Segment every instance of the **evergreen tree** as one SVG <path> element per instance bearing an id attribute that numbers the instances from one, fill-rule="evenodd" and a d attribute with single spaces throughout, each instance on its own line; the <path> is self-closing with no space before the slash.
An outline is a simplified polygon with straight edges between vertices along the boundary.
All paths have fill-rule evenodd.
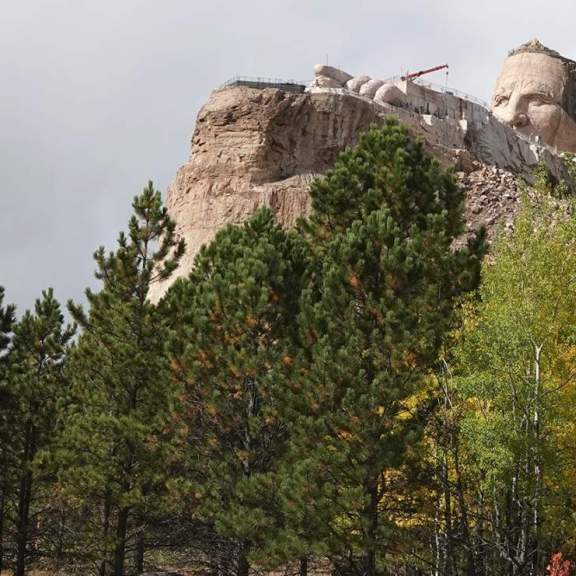
<path id="1" fill-rule="evenodd" d="M 148 300 L 150 286 L 155 281 L 169 277 L 176 267 L 184 251 L 184 243 L 175 239 L 175 226 L 163 205 L 151 182 L 133 202 L 134 215 L 130 218 L 128 235 L 119 234 L 117 251 L 107 254 L 102 247 L 95 254 L 97 269 L 96 276 L 102 283 L 101 292 L 86 291 L 89 307 L 88 313 L 70 301 L 69 310 L 83 331 L 72 355 L 69 373 L 73 384 L 63 428 L 58 459 L 60 481 L 70 496 L 80 502 L 86 530 L 92 530 L 91 537 L 100 546 L 95 555 L 101 559 L 100 574 L 108 574 L 110 564 L 115 576 L 124 575 L 128 541 L 135 544 L 135 571 L 143 572 L 146 525 L 150 515 L 169 494 L 171 470 L 177 460 L 181 426 L 179 412 L 179 385 L 170 378 L 168 358 L 165 352 L 166 333 L 159 308 Z"/>
<path id="2" fill-rule="evenodd" d="M 304 350 L 309 351 L 297 376 L 302 391 L 294 398 L 294 411 L 300 413 L 292 446 L 284 496 L 287 506 L 315 516 L 329 555 L 340 569 L 373 576 L 394 551 L 394 530 L 407 521 L 413 500 L 405 486 L 421 432 L 415 399 L 434 366 L 443 338 L 452 325 L 455 298 L 472 285 L 478 275 L 479 253 L 451 250 L 453 240 L 462 229 L 462 190 L 424 152 L 421 142 L 411 140 L 406 129 L 392 121 L 383 127 L 372 129 L 360 139 L 358 147 L 343 153 L 331 170 L 312 187 L 313 214 L 304 228 L 318 258 L 303 295 L 300 321 Z"/>
<path id="3" fill-rule="evenodd" d="M 13 335 L 5 379 L 2 383 L 2 427 L 9 436 L 8 442 L 3 445 L 3 476 L 5 506 L 9 511 L 8 517 L 13 519 L 13 531 L 16 550 L 15 575 L 23 576 L 31 553 L 30 544 L 33 533 L 33 516 L 35 526 L 41 524 L 36 503 L 45 499 L 47 477 L 46 472 L 39 462 L 40 453 L 52 449 L 58 408 L 65 395 L 67 386 L 63 371 L 69 343 L 74 334 L 74 327 L 66 326 L 58 303 L 54 298 L 52 290 L 46 290 L 36 302 L 34 312 L 27 311 L 13 327 Z M 42 512 L 46 512 L 44 502 Z"/>
<path id="4" fill-rule="evenodd" d="M 406 234 L 412 226 L 429 229 L 434 216 L 442 221 L 438 224 L 447 238 L 453 238 L 462 231 L 462 206 L 464 199 L 464 192 L 456 183 L 452 174 L 442 169 L 437 161 L 427 154 L 422 140 L 412 138 L 405 126 L 390 118 L 383 127 L 374 127 L 362 135 L 358 145 L 345 151 L 339 155 L 333 167 L 322 177 L 315 180 L 311 185 L 312 211 L 310 223 L 317 244 L 329 240 L 334 234 L 347 230 L 354 221 L 363 219 L 372 212 L 385 206 L 402 233 Z"/>
<path id="5" fill-rule="evenodd" d="M 4 295 L 4 289 L 0 286 L 0 573 L 4 566 L 4 538 L 7 495 L 9 485 L 8 478 L 8 448 L 10 441 L 10 421 L 7 410 L 9 402 L 9 398 L 6 379 L 7 377 L 7 349 L 10 343 L 12 328 L 15 319 L 14 316 L 15 307 L 10 305 L 6 306 L 3 305 Z"/>
<path id="6" fill-rule="evenodd" d="M 12 330 L 12 326 L 14 322 L 14 316 L 15 308 L 13 305 L 3 306 L 4 296 L 4 288 L 0 286 L 0 355 L 4 352 L 9 344 L 10 340 L 10 335 Z"/>
<path id="7" fill-rule="evenodd" d="M 240 576 L 247 576 L 250 558 L 257 558 L 269 531 L 278 524 L 278 509 L 273 483 L 273 473 L 286 445 L 287 427 L 282 417 L 283 386 L 290 371 L 302 266 L 296 257 L 299 249 L 297 240 L 278 226 L 269 210 L 261 210 L 243 226 L 230 226 L 218 233 L 214 241 L 199 253 L 189 279 L 175 286 L 170 297 L 180 332 L 175 338 L 176 362 L 180 378 L 185 381 L 191 433 L 190 468 L 199 517 L 214 524 L 219 533 L 231 539 L 237 551 L 236 573 Z"/>

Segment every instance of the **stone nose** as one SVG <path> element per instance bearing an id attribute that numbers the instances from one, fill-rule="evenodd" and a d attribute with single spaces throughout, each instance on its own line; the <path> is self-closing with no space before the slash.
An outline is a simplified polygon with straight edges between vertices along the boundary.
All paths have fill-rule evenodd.
<path id="1" fill-rule="evenodd" d="M 499 120 L 504 123 L 515 128 L 523 128 L 529 124 L 529 119 L 519 100 L 515 99 L 511 99 L 506 106 L 502 106 L 495 109 L 494 113 Z"/>

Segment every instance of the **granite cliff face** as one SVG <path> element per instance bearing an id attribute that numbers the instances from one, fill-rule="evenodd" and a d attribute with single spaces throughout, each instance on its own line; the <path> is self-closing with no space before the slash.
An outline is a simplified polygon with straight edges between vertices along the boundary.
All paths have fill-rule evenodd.
<path id="1" fill-rule="evenodd" d="M 359 135 L 375 122 L 381 121 L 377 112 L 370 104 L 350 98 L 335 98 L 329 94 L 292 93 L 274 89 L 255 89 L 237 87 L 214 92 L 198 115 L 189 162 L 180 168 L 168 191 L 166 201 L 169 212 L 177 223 L 177 233 L 186 239 L 187 251 L 176 276 L 189 274 L 195 256 L 201 245 L 210 241 L 218 230 L 227 224 L 242 222 L 262 206 L 269 206 L 282 224 L 289 226 L 309 210 L 308 186 L 312 178 L 326 170 L 343 148 L 356 142 Z M 151 298 L 159 298 L 167 288 L 167 283 L 155 287 Z"/>
<path id="2" fill-rule="evenodd" d="M 227 224 L 242 222 L 262 206 L 270 207 L 283 225 L 290 226 L 309 210 L 308 190 L 311 179 L 329 169 L 340 151 L 356 142 L 363 131 L 392 115 L 404 122 L 414 134 L 423 137 L 430 152 L 446 165 L 454 165 L 468 193 L 467 214 L 470 230 L 485 223 L 492 232 L 500 222 L 510 224 L 517 202 L 516 180 L 512 173 L 524 172 L 542 156 L 555 174 L 561 170 L 561 160 L 545 149 L 537 150 L 525 140 L 519 139 L 512 129 L 499 123 L 488 113 L 475 122 L 422 113 L 422 109 L 407 105 L 396 106 L 330 87 L 298 92 L 264 87 L 231 86 L 214 92 L 198 116 L 189 160 L 178 172 L 168 191 L 166 202 L 170 213 L 177 223 L 177 232 L 187 242 L 187 251 L 176 276 L 187 275 L 192 267 L 194 258 L 200 247 L 211 240 L 219 229 Z M 158 300 L 168 288 L 169 282 L 154 287 L 150 298 Z M 419 99 L 423 88 L 410 84 L 409 90 L 417 90 Z"/>

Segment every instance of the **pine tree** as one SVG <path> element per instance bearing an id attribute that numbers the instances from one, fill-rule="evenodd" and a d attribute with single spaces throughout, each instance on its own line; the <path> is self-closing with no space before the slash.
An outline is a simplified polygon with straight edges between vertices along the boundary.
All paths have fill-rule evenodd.
<path id="1" fill-rule="evenodd" d="M 60 481 L 69 495 L 84 504 L 85 524 L 100 547 L 96 552 L 101 561 L 100 574 L 108 574 L 110 564 L 115 576 L 123 576 L 125 569 L 127 542 L 136 540 L 135 570 L 140 573 L 143 569 L 147 515 L 164 503 L 162 499 L 169 496 L 170 472 L 177 459 L 181 425 L 179 413 L 179 386 L 170 377 L 168 360 L 165 351 L 166 334 L 160 309 L 147 299 L 152 282 L 169 277 L 176 267 L 184 251 L 184 243 L 175 238 L 175 227 L 151 182 L 133 202 L 134 215 L 130 218 L 128 235 L 119 234 L 117 251 L 107 254 L 102 247 L 94 254 L 97 265 L 96 277 L 103 283 L 100 292 L 86 291 L 89 312 L 71 302 L 68 309 L 83 331 L 72 356 L 69 373 L 72 381 L 72 389 L 63 429 L 58 460 Z M 88 502 L 93 502 L 92 513 L 85 509 Z"/>
<path id="2" fill-rule="evenodd" d="M 4 296 L 4 288 L 0 286 L 0 354 L 2 354 L 6 349 L 10 341 L 10 335 L 14 321 L 15 308 L 13 305 L 3 306 Z"/>
<path id="3" fill-rule="evenodd" d="M 290 371 L 302 265 L 297 261 L 298 241 L 275 224 L 270 210 L 261 210 L 243 226 L 230 226 L 218 233 L 214 241 L 199 253 L 189 279 L 176 285 L 170 297 L 180 333 L 175 339 L 179 349 L 175 362 L 181 379 L 185 381 L 191 434 L 190 469 L 199 517 L 215 525 L 217 531 L 234 542 L 237 556 L 236 569 L 238 576 L 247 576 L 250 558 L 257 558 L 267 534 L 277 523 L 278 508 L 273 487 L 273 473 L 286 444 L 287 427 L 282 418 L 283 386 Z"/>
<path id="4" fill-rule="evenodd" d="M 67 391 L 67 385 L 63 371 L 70 341 L 75 331 L 74 327 L 65 325 L 59 304 L 54 298 L 52 290 L 46 290 L 36 302 L 34 312 L 27 311 L 13 327 L 13 335 L 3 388 L 2 427 L 10 434 L 9 443 L 3 446 L 3 466 L 6 506 L 10 511 L 9 517 L 13 518 L 13 528 L 16 551 L 15 575 L 24 576 L 31 551 L 29 547 L 32 535 L 32 517 L 37 515 L 36 502 L 43 498 L 47 480 L 46 473 L 39 461 L 39 456 L 52 448 L 58 408 Z"/>
<path id="5" fill-rule="evenodd" d="M 303 227 L 318 259 L 303 295 L 300 321 L 304 350 L 309 351 L 298 374 L 302 392 L 294 399 L 294 410 L 301 413 L 294 437 L 283 497 L 288 507 L 313 516 L 322 530 L 320 537 L 338 568 L 373 576 L 393 549 L 395 531 L 406 521 L 413 500 L 405 486 L 421 432 L 416 399 L 437 359 L 442 339 L 451 327 L 455 298 L 477 279 L 479 255 L 450 249 L 454 238 L 462 229 L 462 193 L 452 178 L 424 153 L 421 142 L 413 141 L 403 127 L 391 121 L 382 128 L 374 128 L 361 138 L 358 147 L 342 154 L 331 171 L 312 186 L 313 215 Z"/>
<path id="6" fill-rule="evenodd" d="M 12 329 L 15 319 L 14 315 L 15 307 L 10 305 L 3 306 L 4 294 L 4 289 L 0 286 L 0 573 L 4 566 L 4 541 L 7 494 L 9 486 L 8 477 L 8 447 L 10 442 L 11 434 L 7 409 L 9 402 L 9 397 L 7 389 L 7 349 L 10 343 Z"/>
<path id="7" fill-rule="evenodd" d="M 310 222 L 316 242 L 329 240 L 336 233 L 345 231 L 354 221 L 363 219 L 372 212 L 385 206 L 402 233 L 408 233 L 411 226 L 428 229 L 434 216 L 442 220 L 439 224 L 447 238 L 453 238 L 462 231 L 462 204 L 464 200 L 464 192 L 456 183 L 452 174 L 442 169 L 437 161 L 425 152 L 423 141 L 412 138 L 404 125 L 390 119 L 381 127 L 374 127 L 362 135 L 358 145 L 345 151 L 339 155 L 333 167 L 322 177 L 315 180 L 311 185 L 312 208 Z"/>

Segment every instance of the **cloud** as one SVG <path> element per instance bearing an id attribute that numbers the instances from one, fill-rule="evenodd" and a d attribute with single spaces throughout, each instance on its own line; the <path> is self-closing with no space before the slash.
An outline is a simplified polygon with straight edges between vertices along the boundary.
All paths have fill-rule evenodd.
<path id="1" fill-rule="evenodd" d="M 130 200 L 151 179 L 163 190 L 187 157 L 195 116 L 211 90 L 236 74 L 301 79 L 311 78 L 314 63 L 328 61 L 351 72 L 383 77 L 444 63 L 450 63 L 449 85 L 487 100 L 503 57 L 509 49 L 535 36 L 568 56 L 576 56 L 571 26 L 576 10 L 571 1 L 509 1 L 415 0 L 405 3 L 382 0 L 283 0 L 205 1 L 193 0 L 32 0 L 3 0 L 0 27 L 0 66 L 2 87 L 0 101 L 0 284 L 6 287 L 7 297 L 22 309 L 31 306 L 43 287 L 53 286 L 59 299 L 80 298 L 84 287 L 92 281 L 92 253 L 100 243 L 111 247 L 130 214 Z M 441 74 L 433 80 L 446 81 Z"/>

